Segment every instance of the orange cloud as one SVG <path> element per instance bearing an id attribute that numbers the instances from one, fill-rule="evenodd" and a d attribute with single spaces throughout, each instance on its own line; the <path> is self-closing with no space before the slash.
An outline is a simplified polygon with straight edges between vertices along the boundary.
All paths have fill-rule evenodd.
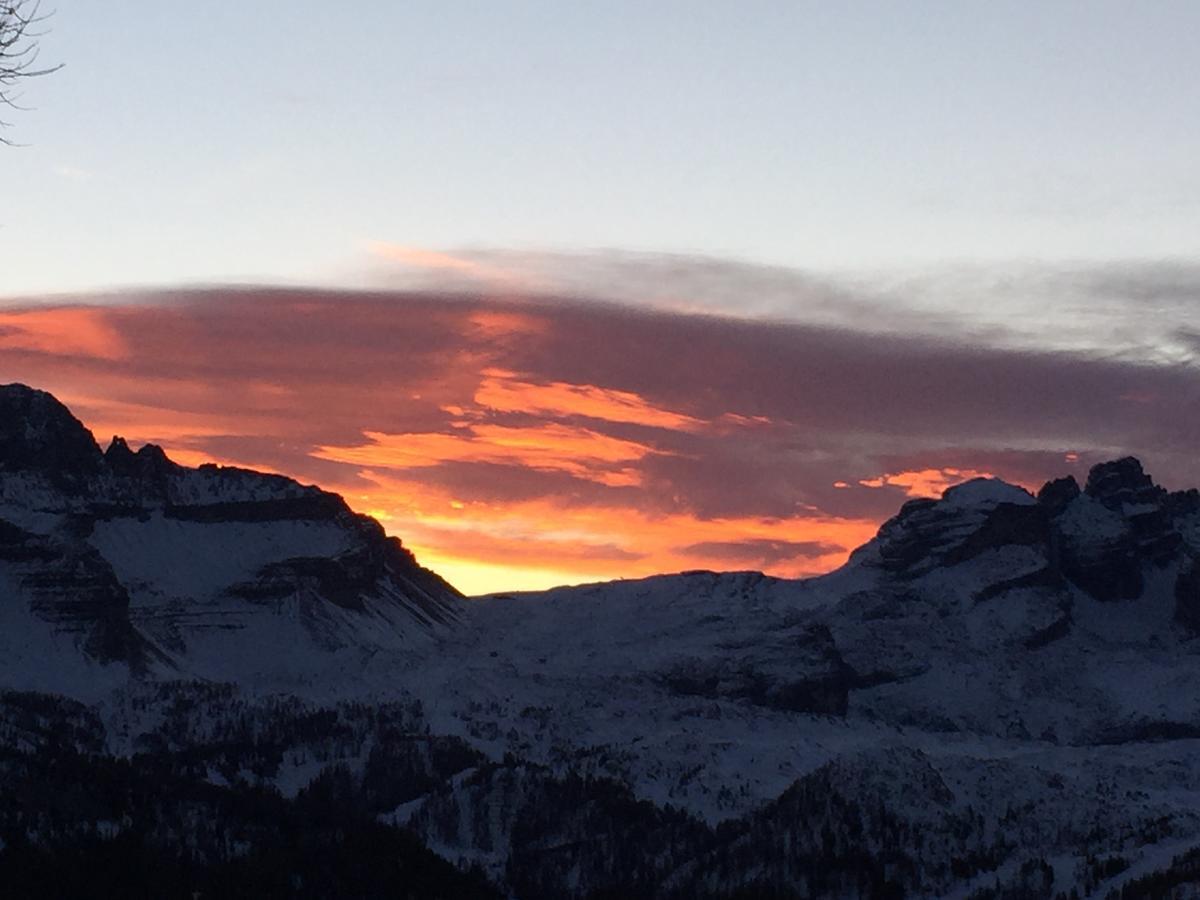
<path id="1" fill-rule="evenodd" d="M 865 487 L 878 488 L 887 486 L 903 488 L 908 497 L 925 497 L 938 498 L 950 487 L 975 478 L 995 478 L 992 473 L 971 469 L 950 468 L 934 468 L 885 474 L 872 479 L 861 480 L 857 483 Z M 845 484 L 839 481 L 836 486 Z"/>
<path id="2" fill-rule="evenodd" d="M 527 336 L 546 334 L 550 328 L 545 321 L 533 315 L 511 310 L 480 310 L 471 314 L 468 318 L 470 325 L 477 330 L 484 339 L 493 339 L 514 336 L 529 337 Z"/>
<path id="3" fill-rule="evenodd" d="M 474 403 L 498 412 L 513 412 L 555 417 L 580 416 L 613 422 L 637 424 L 670 429 L 690 431 L 704 427 L 705 422 L 687 415 L 654 406 L 635 393 L 604 388 L 593 385 L 558 382 L 539 384 L 518 380 L 509 372 L 493 368 L 484 371 L 485 377 L 474 394 Z"/>
<path id="4" fill-rule="evenodd" d="M 468 462 L 523 466 L 542 471 L 557 471 L 611 486 L 623 486 L 638 483 L 638 474 L 628 466 L 648 455 L 662 452 L 643 444 L 606 435 L 589 429 L 554 423 L 525 427 L 512 427 L 486 423 L 468 424 L 450 433 L 389 434 L 377 432 L 363 432 L 369 443 L 353 446 L 321 446 L 312 453 L 317 458 L 356 465 L 402 470 L 435 466 L 448 462 Z"/>
<path id="5" fill-rule="evenodd" d="M 82 307 L 61 307 L 57 308 L 14 311 L 0 311 L 0 349 L 28 351 L 59 356 L 74 356 L 105 360 L 117 360 L 126 357 L 127 349 L 120 333 L 108 322 L 106 310 Z"/>

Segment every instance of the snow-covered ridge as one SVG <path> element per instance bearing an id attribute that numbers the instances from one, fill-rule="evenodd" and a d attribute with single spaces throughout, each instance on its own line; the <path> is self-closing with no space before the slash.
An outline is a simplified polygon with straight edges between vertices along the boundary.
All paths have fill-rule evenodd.
<path id="1" fill-rule="evenodd" d="M 58 642 L 73 633 L 78 653 L 101 670 L 81 688 L 88 689 L 134 673 L 184 672 L 208 678 L 306 676 L 384 648 L 397 653 L 421 646 L 458 620 L 461 597 L 369 518 L 353 513 L 340 497 L 281 476 L 210 465 L 193 469 L 174 464 L 153 444 L 134 451 L 118 436 L 103 453 L 86 428 L 50 395 L 18 385 L 0 386 L 0 562 L 9 584 L 0 602 L 28 608 Z M 96 599 L 81 603 L 81 592 Z"/>

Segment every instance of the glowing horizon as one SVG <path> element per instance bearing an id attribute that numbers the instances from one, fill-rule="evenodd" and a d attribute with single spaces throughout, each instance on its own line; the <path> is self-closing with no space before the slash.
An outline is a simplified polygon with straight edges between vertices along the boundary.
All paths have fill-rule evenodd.
<path id="1" fill-rule="evenodd" d="M 1167 415 L 1165 404 L 1196 393 L 1195 369 L 1034 348 L 1020 349 L 800 324 L 631 309 L 624 305 L 463 295 L 231 288 L 110 303 L 8 306 L 0 314 L 0 377 L 52 391 L 105 443 L 110 435 L 159 446 L 187 466 L 209 461 L 278 473 L 342 494 L 353 509 L 375 517 L 430 567 L 471 595 L 688 570 L 757 570 L 786 578 L 819 574 L 837 567 L 910 497 L 936 495 L 961 480 L 994 476 L 1035 490 L 1043 481 L 1125 452 L 1140 453 L 1160 480 L 1188 483 L 1196 474 L 1187 418 Z"/>
<path id="2" fill-rule="evenodd" d="M 565 522 L 554 517 L 559 510 L 534 504 L 496 510 L 486 504 L 466 503 L 443 496 L 418 496 L 419 484 L 379 480 L 373 493 L 353 493 L 353 486 L 330 483 L 316 486 L 341 494 L 351 508 L 380 522 L 389 535 L 400 538 L 421 564 L 433 570 L 467 595 L 536 590 L 554 587 L 704 569 L 723 571 L 753 569 L 775 577 L 798 578 L 824 574 L 843 564 L 851 552 L 871 538 L 883 520 L 808 516 L 784 520 L 761 518 L 701 520 L 690 516 L 640 517 L 628 510 L 594 508 Z M 137 431 L 105 423 L 105 430 L 128 441 L 134 448 L 151 443 L 161 447 L 172 461 L 191 467 L 212 463 L 295 477 L 292 473 L 247 459 L 215 458 L 172 442 L 171 429 L 151 428 L 157 438 L 145 438 Z M 907 497 L 936 497 L 946 488 L 974 477 L 995 477 L 988 473 L 950 469 L 885 475 L 879 481 L 905 484 Z M 745 566 L 732 565 L 729 557 L 680 552 L 679 535 L 689 535 L 690 546 L 759 544 L 786 557 L 789 546 L 800 546 L 813 553 L 756 564 L 751 554 Z M 582 539 L 594 547 L 598 539 L 609 552 L 591 556 L 575 550 Z M 377 459 L 365 454 L 353 460 L 360 465 L 388 467 L 386 451 Z M 549 546 L 557 549 L 549 554 L 550 565 L 539 561 Z M 475 553 L 461 551 L 464 536 Z M 638 554 L 624 547 L 640 547 Z"/>

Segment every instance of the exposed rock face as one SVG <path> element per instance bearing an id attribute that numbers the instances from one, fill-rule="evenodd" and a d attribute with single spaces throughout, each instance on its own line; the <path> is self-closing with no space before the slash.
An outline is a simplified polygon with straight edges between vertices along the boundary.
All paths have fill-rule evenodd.
<path id="1" fill-rule="evenodd" d="M 1106 506 L 1085 492 L 1075 499 L 1053 520 L 1058 564 L 1066 577 L 1097 599 L 1108 601 L 1135 599 L 1142 594 L 1144 583 L 1142 568 L 1143 561 L 1133 529 L 1121 511 Z"/>
<path id="2" fill-rule="evenodd" d="M 1071 490 L 1054 481 L 1043 489 L 1045 503 L 1053 518 L 1056 558 L 1064 576 L 1100 600 L 1132 600 L 1143 594 L 1147 566 L 1163 567 L 1177 560 L 1184 541 L 1176 522 L 1187 505 L 1154 484 L 1136 459 L 1126 458 L 1095 466 L 1090 472 L 1084 492 L 1068 499 Z"/>
<path id="3" fill-rule="evenodd" d="M 102 662 L 125 662 L 140 672 L 157 655 L 129 621 L 129 596 L 106 561 L 93 549 L 78 542 L 64 542 L 48 536 L 34 534 L 0 518 L 0 562 L 30 595 L 30 611 L 62 632 L 79 635 L 84 652 Z"/>
<path id="4" fill-rule="evenodd" d="M 1182 541 L 1174 526 L 1168 493 L 1143 472 L 1140 462 L 1131 456 L 1123 459 L 1095 466 L 1090 472 L 1085 492 L 1098 500 L 1107 508 L 1121 515 L 1128 522 L 1138 557 L 1161 565 L 1171 560 Z"/>
<path id="5" fill-rule="evenodd" d="M 1172 494 L 1155 485 L 1136 459 L 1127 458 L 1094 466 L 1082 491 L 1072 476 L 1048 482 L 1039 492 L 1035 503 L 1026 493 L 1010 486 L 998 488 L 980 480 L 951 489 L 941 501 L 926 499 L 911 500 L 881 529 L 874 545 L 880 567 L 902 578 L 913 579 L 939 568 L 957 565 L 986 552 L 1022 545 L 1046 562 L 1043 568 L 982 590 L 983 598 L 1034 581 L 1048 585 L 1070 582 L 1101 601 L 1132 600 L 1142 596 L 1147 568 L 1176 565 L 1191 533 L 1200 537 L 1200 496 L 1191 491 Z M 975 503 L 956 502 L 963 491 L 974 492 Z"/>
<path id="6" fill-rule="evenodd" d="M 898 514 L 882 526 L 875 542 L 881 566 L 886 570 L 906 578 L 917 577 L 939 567 L 959 564 L 989 550 L 1012 544 L 1041 545 L 1048 540 L 1047 517 L 1031 496 L 1022 489 L 993 480 L 978 479 L 948 490 L 943 500 L 917 499 L 906 502 Z"/>
<path id="7" fill-rule="evenodd" d="M 418 564 L 410 552 L 372 520 L 351 511 L 340 497 L 280 476 L 208 465 L 193 470 L 171 462 L 161 448 L 149 444 L 135 452 L 118 436 L 102 454 L 89 431 L 50 395 L 15 384 L 0 388 L 0 593 L 5 579 L 22 593 L 20 601 L 58 634 L 75 635 L 84 653 L 101 662 L 123 662 L 138 670 L 167 658 L 156 647 L 181 657 L 212 633 L 263 630 L 266 640 L 274 622 L 299 624 L 298 636 L 326 649 L 355 647 L 367 652 L 377 642 L 396 644 L 457 621 L 458 591 Z M 241 666 L 257 663 L 240 652 L 220 654 Z"/>
<path id="8" fill-rule="evenodd" d="M 142 503 L 165 500 L 168 496 L 171 477 L 181 474 L 182 468 L 171 462 L 161 448 L 151 444 L 145 445 L 135 453 L 123 438 L 114 436 L 104 456 L 104 468 L 110 477 L 120 482 L 121 492 L 132 502 Z"/>
<path id="9" fill-rule="evenodd" d="M 227 590 L 230 595 L 253 601 L 275 600 L 296 596 L 321 598 L 344 609 L 365 613 L 367 599 L 381 597 L 388 586 L 403 586 L 406 608 L 416 619 L 427 625 L 448 625 L 456 619 L 455 611 L 445 603 L 447 596 L 457 596 L 457 592 L 436 574 L 419 566 L 413 555 L 398 539 L 387 537 L 377 523 L 364 516 L 356 516 L 347 525 L 363 539 L 355 548 L 331 557 L 293 557 L 266 566 L 258 572 L 254 580 L 233 585 Z"/>
<path id="10" fill-rule="evenodd" d="M 1062 478 L 1051 480 L 1042 487 L 1037 496 L 1038 503 L 1045 508 L 1049 516 L 1053 517 L 1059 514 L 1083 492 L 1074 477 L 1069 475 Z"/>
<path id="11" fill-rule="evenodd" d="M 1110 508 L 1118 510 L 1123 506 L 1157 502 L 1166 491 L 1154 485 L 1152 480 L 1143 470 L 1140 461 L 1132 457 L 1125 457 L 1120 459 L 1095 465 L 1089 472 L 1085 492 L 1098 499 Z"/>

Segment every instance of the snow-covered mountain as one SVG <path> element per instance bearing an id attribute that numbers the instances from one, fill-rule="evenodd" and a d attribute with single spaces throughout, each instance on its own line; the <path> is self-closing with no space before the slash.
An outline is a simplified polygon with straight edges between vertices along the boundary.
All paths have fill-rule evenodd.
<path id="1" fill-rule="evenodd" d="M 548 768 L 608 777 L 662 809 L 678 808 L 739 835 L 704 863 L 681 863 L 668 879 L 686 897 L 709 883 L 693 871 L 745 867 L 739 887 L 853 893 L 846 881 L 820 888 L 804 868 L 828 850 L 816 836 L 821 818 L 837 808 L 870 833 L 873 852 L 913 868 L 907 889 L 941 896 L 993 889 L 997 880 L 1011 896 L 1041 896 L 1042 864 L 1054 873 L 1047 896 L 1095 881 L 1109 890 L 1144 876 L 1200 842 L 1200 579 L 1200 495 L 1157 488 L 1133 458 L 1094 467 L 1084 488 L 1069 478 L 1047 484 L 1036 496 L 1000 481 L 976 480 L 951 489 L 939 500 L 911 500 L 839 572 L 793 583 L 750 573 L 696 573 L 492 598 L 472 607 L 423 694 L 438 731 L 461 735 L 493 753 L 515 752 Z M 472 776 L 413 811 L 410 821 L 450 857 L 460 852 L 501 872 L 513 863 L 508 846 L 529 813 L 521 798 L 538 795 L 515 769 Z M 836 869 L 858 853 L 839 841 L 824 865 Z M 1097 860 L 1114 860 L 1112 877 L 1082 874 Z M 483 810 L 491 832 L 463 830 Z M 929 847 L 894 836 L 908 830 L 925 834 Z M 772 849 L 737 849 L 752 836 Z M 803 815 L 793 806 L 797 791 L 805 797 Z"/>
<path id="2" fill-rule="evenodd" d="M 0 670 L 9 685 L 87 696 L 135 676 L 273 681 L 280 677 L 312 676 L 330 667 L 346 667 L 379 650 L 401 652 L 428 645 L 460 617 L 461 595 L 439 577 L 418 565 L 412 555 L 373 520 L 352 512 L 340 497 L 280 476 L 208 465 L 193 470 L 171 463 L 160 448 L 148 444 L 135 453 L 117 436 L 103 453 L 88 430 L 53 396 L 19 385 L 0 387 L 0 614 Z"/>
<path id="3" fill-rule="evenodd" d="M 1036 495 L 996 480 L 976 480 L 906 505 L 838 572 L 793 582 L 751 573 L 692 573 L 466 601 L 339 498 L 280 477 L 212 466 L 184 469 L 150 446 L 135 453 L 117 438 L 103 454 L 82 425 L 49 395 L 13 385 L 0 390 L 0 685 L 27 693 L 0 693 L 0 747 L 16 748 L 6 777 L 29 779 L 34 761 L 64 741 L 93 760 L 122 760 L 187 774 L 178 791 L 194 804 L 197 790 L 281 792 L 283 804 L 325 803 L 348 821 L 401 830 L 477 879 L 516 897 L 1065 896 L 1124 891 L 1123 896 L 1163 896 L 1200 876 L 1200 493 L 1163 491 L 1129 457 L 1095 467 L 1083 487 L 1070 478 L 1050 482 Z M 166 800 L 151 817 L 165 834 L 193 833 L 212 879 L 238 864 L 225 844 L 206 845 Z M 69 840 L 103 837 L 113 812 L 85 817 Z M 0 805 L 0 847 L 8 824 L 29 818 Z M 138 845 L 166 858 L 153 832 Z M 37 827 L 46 847 L 68 839 Z"/>

